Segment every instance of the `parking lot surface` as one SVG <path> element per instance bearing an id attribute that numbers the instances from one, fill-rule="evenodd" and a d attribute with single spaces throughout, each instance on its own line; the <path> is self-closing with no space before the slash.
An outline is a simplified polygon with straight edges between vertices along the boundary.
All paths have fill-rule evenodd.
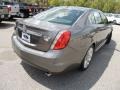
<path id="1" fill-rule="evenodd" d="M 14 30 L 14 27 L 15 21 L 10 21 L 12 22 L 5 21 L 0 24 L 0 90 L 91 90 L 120 90 L 120 26 L 115 25 L 114 28 L 112 40 L 110 44 L 111 45 L 107 45 L 102 48 L 94 55 L 93 60 L 91 65 L 87 71 L 81 72 L 78 70 L 71 71 L 67 73 L 59 75 L 54 75 L 50 77 L 48 77 L 41 71 L 22 62 L 22 60 L 13 52 L 11 42 L 11 36 Z"/>

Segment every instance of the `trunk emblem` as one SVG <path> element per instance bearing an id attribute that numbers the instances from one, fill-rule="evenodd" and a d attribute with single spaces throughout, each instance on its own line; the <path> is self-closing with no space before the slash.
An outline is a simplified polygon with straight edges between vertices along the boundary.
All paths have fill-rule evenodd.
<path id="1" fill-rule="evenodd" d="M 26 32 L 26 25 L 23 25 L 23 32 Z"/>
<path id="2" fill-rule="evenodd" d="M 43 36 L 43 37 L 46 42 L 50 42 L 49 41 L 51 38 L 48 36 Z"/>

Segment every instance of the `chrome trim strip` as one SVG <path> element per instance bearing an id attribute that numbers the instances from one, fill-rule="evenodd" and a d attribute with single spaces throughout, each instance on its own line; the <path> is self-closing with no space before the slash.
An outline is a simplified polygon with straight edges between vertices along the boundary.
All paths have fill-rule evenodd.
<path id="1" fill-rule="evenodd" d="M 19 37 L 18 38 L 19 40 L 25 44 L 31 46 L 36 47 L 36 45 L 34 44 L 29 43 L 23 40 Z"/>

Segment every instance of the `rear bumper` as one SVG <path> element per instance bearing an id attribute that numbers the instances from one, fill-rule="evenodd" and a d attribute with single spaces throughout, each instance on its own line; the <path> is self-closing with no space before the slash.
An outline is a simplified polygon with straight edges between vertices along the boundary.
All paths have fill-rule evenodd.
<path id="1" fill-rule="evenodd" d="M 64 71 L 70 64 L 71 63 L 64 63 L 66 62 L 63 62 L 67 60 L 64 58 L 67 58 L 63 56 L 62 58 L 61 55 L 62 57 L 61 53 L 60 51 L 56 52 L 55 51 L 53 52 L 54 51 L 43 52 L 39 51 L 26 47 L 20 43 L 15 35 L 13 35 L 12 38 L 12 45 L 14 50 L 17 54 L 18 56 L 22 58 L 22 60 L 23 60 L 28 63 L 36 67 L 37 67 L 42 70 L 48 72 L 55 73 L 59 73 Z"/>

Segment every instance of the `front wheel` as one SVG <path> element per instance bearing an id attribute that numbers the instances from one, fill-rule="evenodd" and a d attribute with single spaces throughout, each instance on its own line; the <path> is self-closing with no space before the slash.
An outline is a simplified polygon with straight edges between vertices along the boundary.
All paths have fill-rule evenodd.
<path id="1" fill-rule="evenodd" d="M 106 44 L 109 44 L 111 40 L 112 36 L 112 32 L 108 35 L 107 39 Z"/>
<path id="2" fill-rule="evenodd" d="M 81 69 L 82 71 L 86 70 L 89 66 L 93 56 L 94 50 L 93 46 L 91 46 L 88 50 L 84 58 L 84 59 L 81 64 Z"/>
<path id="3" fill-rule="evenodd" d="M 0 24 L 2 21 L 3 20 L 0 20 Z"/>
<path id="4" fill-rule="evenodd" d="M 117 21 L 115 20 L 112 21 L 114 22 L 112 23 L 117 24 Z"/>

